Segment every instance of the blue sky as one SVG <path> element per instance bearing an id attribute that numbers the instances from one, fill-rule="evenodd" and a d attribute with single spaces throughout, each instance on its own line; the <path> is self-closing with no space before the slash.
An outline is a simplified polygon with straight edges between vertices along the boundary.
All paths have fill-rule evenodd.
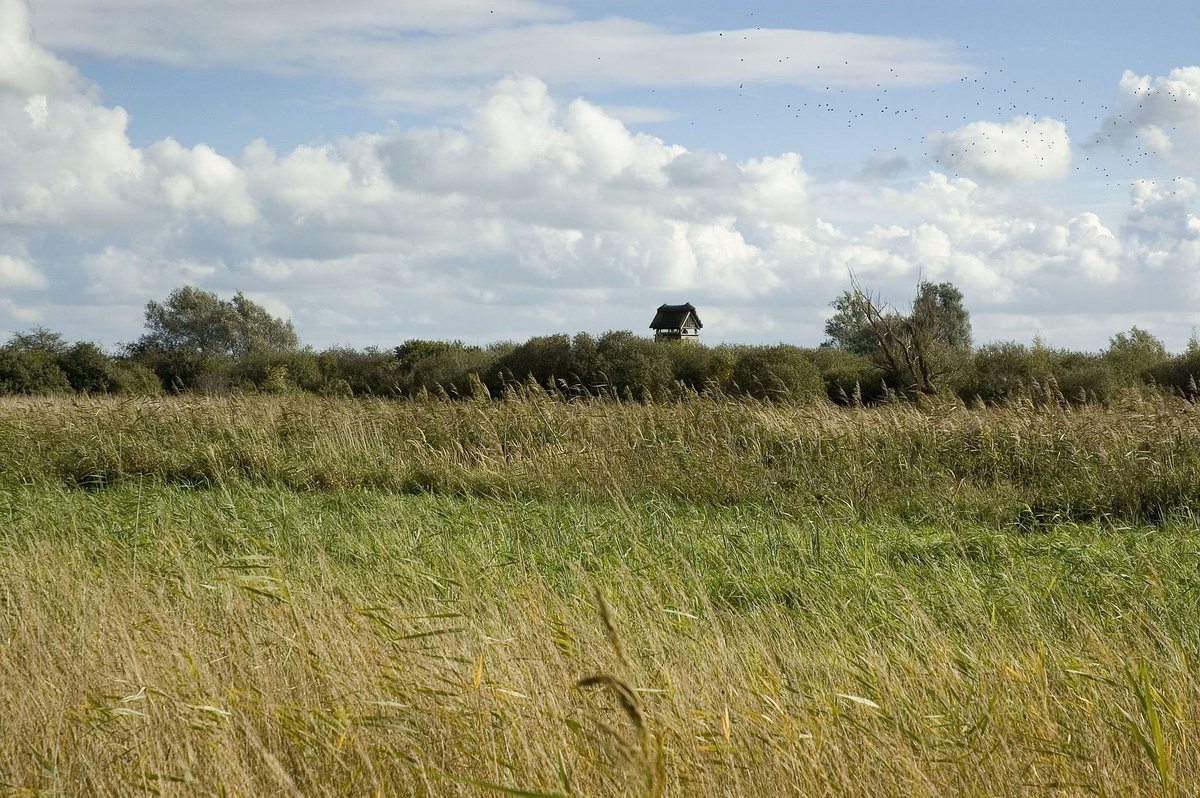
<path id="1" fill-rule="evenodd" d="M 1191 4 L 795 2 L 740 4 L 451 0 L 399 3 L 342 0 L 335 13 L 317 0 L 216 0 L 201 4 L 156 0 L 0 0 L 0 333 L 40 324 L 111 346 L 138 336 L 143 304 L 186 282 L 227 295 L 239 289 L 292 320 L 307 343 L 391 346 L 410 337 L 459 338 L 479 343 L 559 331 L 643 329 L 659 303 L 691 301 L 702 309 L 707 340 L 818 344 L 829 303 L 851 277 L 903 305 L 920 279 L 951 280 L 964 290 L 979 341 L 1042 338 L 1055 345 L 1098 350 L 1111 334 L 1137 324 L 1179 350 L 1200 323 L 1200 87 Z"/>

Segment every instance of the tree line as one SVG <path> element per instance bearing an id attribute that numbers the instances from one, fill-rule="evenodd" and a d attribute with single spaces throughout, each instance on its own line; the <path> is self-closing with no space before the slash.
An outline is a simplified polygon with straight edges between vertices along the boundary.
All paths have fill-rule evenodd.
<path id="1" fill-rule="evenodd" d="M 1113 335 L 1104 351 L 1088 353 L 1051 348 L 1036 339 L 1029 345 L 1009 341 L 973 347 L 970 320 L 960 291 L 950 283 L 921 283 L 912 304 L 899 310 L 855 284 L 835 299 L 820 347 L 723 345 L 711 347 L 688 342 L 651 340 L 628 331 L 537 336 L 525 341 L 476 346 L 457 341 L 409 340 L 391 349 L 335 347 L 319 351 L 301 345 L 291 322 L 275 317 L 239 292 L 231 300 L 187 285 L 146 306 L 144 335 L 110 353 L 91 342 L 71 342 L 43 327 L 13 335 L 0 349 L 0 394 L 100 393 L 142 395 L 169 393 L 308 392 L 339 397 L 498 396 L 518 385 L 566 396 L 608 396 L 641 401 L 671 399 L 702 393 L 776 401 L 807 401 L 821 397 L 843 404 L 871 403 L 930 395 L 955 395 L 968 402 L 998 403 L 1014 399 L 1070 402 L 1103 401 L 1129 390 L 1163 390 L 1195 399 L 1200 397 L 1200 343 L 1193 339 L 1184 353 L 1170 355 L 1161 341 L 1139 327 Z"/>

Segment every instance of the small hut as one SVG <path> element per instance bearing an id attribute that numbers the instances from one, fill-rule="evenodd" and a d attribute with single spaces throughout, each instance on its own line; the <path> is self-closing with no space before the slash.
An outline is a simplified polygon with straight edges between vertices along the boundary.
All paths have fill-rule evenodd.
<path id="1" fill-rule="evenodd" d="M 649 328 L 655 329 L 655 340 L 680 340 L 694 342 L 698 342 L 699 330 L 703 326 L 694 306 L 689 303 L 678 305 L 672 305 L 664 304 L 659 306 Z"/>

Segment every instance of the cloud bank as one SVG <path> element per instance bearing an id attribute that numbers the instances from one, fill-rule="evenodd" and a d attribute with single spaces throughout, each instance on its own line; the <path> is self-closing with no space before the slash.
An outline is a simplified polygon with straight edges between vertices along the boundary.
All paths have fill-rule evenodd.
<path id="1" fill-rule="evenodd" d="M 38 0 L 35 21 L 42 40 L 57 49 L 192 68 L 232 66 L 281 74 L 335 77 L 362 85 L 368 100 L 391 105 L 455 105 L 474 95 L 478 86 L 514 72 L 533 74 L 551 85 L 578 88 L 645 86 L 727 87 L 749 82 L 820 88 L 875 85 L 881 79 L 896 87 L 953 81 L 969 70 L 952 44 L 916 38 L 790 29 L 759 28 L 682 32 L 628 18 L 576 19 L 564 5 L 533 0 L 500 3 L 471 0 L 440 1 L 435 14 L 422 4 L 346 0 L 330 15 L 327 4 L 308 0 L 211 0 L 202 4 L 170 0 Z"/>
<path id="2" fill-rule="evenodd" d="M 416 336 L 495 340 L 560 330 L 642 328 L 648 312 L 663 301 L 694 301 L 721 322 L 713 337 L 818 342 L 828 302 L 848 283 L 848 273 L 901 302 L 920 279 L 952 280 L 964 290 L 982 338 L 1043 332 L 1075 345 L 1090 316 L 1104 336 L 1135 323 L 1182 335 L 1195 322 L 1200 238 L 1195 180 L 1138 183 L 1123 217 L 1113 220 L 1021 199 L 1007 184 L 1055 174 L 1070 162 L 1066 127 L 1055 119 L 1020 117 L 1008 123 L 976 122 L 943 135 L 938 145 L 957 154 L 957 176 L 934 170 L 897 184 L 816 181 L 797 152 L 737 161 L 639 133 L 585 98 L 562 102 L 541 78 L 514 74 L 491 84 L 459 125 L 412 129 L 393 127 L 280 153 L 260 139 L 234 155 L 165 139 L 141 148 L 130 145 L 125 110 L 105 105 L 71 66 L 32 41 L 21 3 L 0 0 L 0 39 L 6 43 L 0 76 L 0 329 L 19 329 L 36 320 L 109 343 L 137 336 L 140 305 L 185 282 L 224 292 L 241 290 L 295 319 L 301 336 L 314 343 L 391 344 Z M 881 164 L 882 174 L 893 175 L 908 164 Z"/>

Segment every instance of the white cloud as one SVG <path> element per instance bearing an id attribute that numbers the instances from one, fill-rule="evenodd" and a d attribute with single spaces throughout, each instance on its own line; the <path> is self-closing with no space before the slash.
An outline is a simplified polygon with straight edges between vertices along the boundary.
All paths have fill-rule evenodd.
<path id="1" fill-rule="evenodd" d="M 16 327 L 38 322 L 43 318 L 41 308 L 19 305 L 5 298 L 0 298 L 0 318 Z M 7 333 L 12 333 L 15 329 L 9 329 Z"/>
<path id="2" fill-rule="evenodd" d="M 46 277 L 27 259 L 10 255 L 0 255 L 0 288 L 8 290 L 33 289 L 45 289 L 48 284 Z"/>
<path id="3" fill-rule="evenodd" d="M 639 124 L 669 122 L 680 117 L 679 113 L 666 108 L 638 105 L 606 105 L 602 107 L 606 114 L 625 124 Z"/>
<path id="4" fill-rule="evenodd" d="M 91 296 L 103 302 L 127 301 L 131 298 L 140 301 L 154 297 L 165 296 L 170 290 L 185 284 L 201 284 L 209 282 L 223 268 L 223 264 L 209 264 L 186 260 L 169 260 L 152 252 L 139 252 L 110 245 L 97 252 L 84 255 L 81 260 L 82 271 L 87 280 L 88 291 Z"/>
<path id="5" fill-rule="evenodd" d="M 294 314 L 291 308 L 285 300 L 273 293 L 257 291 L 244 292 L 245 296 L 268 311 L 273 316 L 287 320 L 291 320 Z"/>
<path id="6" fill-rule="evenodd" d="M 156 198 L 175 211 L 216 217 L 232 225 L 248 225 L 257 217 L 256 207 L 247 192 L 248 182 L 244 173 L 235 164 L 206 145 L 201 144 L 189 149 L 169 138 L 153 144 L 144 151 L 149 173 L 145 176 L 152 185 Z"/>
<path id="7" fill-rule="evenodd" d="M 746 82 L 812 87 L 872 86 L 882 80 L 893 86 L 923 85 L 956 79 L 969 71 L 951 43 L 902 37 L 788 29 L 738 29 L 683 32 L 627 18 L 577 19 L 564 4 L 523 0 L 501 3 L 467 0 L 426 4 L 347 0 L 333 14 L 318 0 L 212 0 L 203 4 L 169 0 L 37 0 L 36 21 L 40 37 L 52 47 L 116 58 L 131 58 L 186 67 L 234 66 L 283 74 L 333 76 L 361 84 L 373 99 L 388 104 L 460 104 L 481 84 L 515 72 L 534 74 L 555 86 L 733 86 Z"/>
<path id="8" fill-rule="evenodd" d="M 1138 180 L 1132 186 L 1130 192 L 1131 210 L 1122 233 L 1149 248 L 1156 249 L 1173 246 L 1181 242 L 1200 238 L 1200 219 L 1192 209 L 1198 192 L 1196 179 L 1181 177 L 1168 181 Z"/>
<path id="9" fill-rule="evenodd" d="M 909 172 L 911 167 L 908 159 L 896 152 L 885 153 L 881 152 L 874 154 L 864 162 L 860 173 L 862 178 L 869 180 L 884 180 L 896 178 L 904 175 Z"/>
<path id="10" fill-rule="evenodd" d="M 341 0 L 334 14 L 325 0 L 211 0 L 203 4 L 166 0 L 35 0 L 35 16 L 39 37 L 51 46 L 118 57 L 137 57 L 191 65 L 236 53 L 248 45 L 259 46 L 313 41 L 332 34 L 421 32 L 427 34 L 483 29 L 495 26 L 566 18 L 568 12 L 558 4 L 533 0 L 439 0 L 435 8 L 419 2 L 380 3 L 375 0 Z M 97 36 L 98 31 L 108 31 L 108 36 Z"/>
<path id="11" fill-rule="evenodd" d="M 0 90 L 14 91 L 26 94 L 43 94 L 60 90 L 78 81 L 77 72 L 69 65 L 59 60 L 33 42 L 29 19 L 29 10 L 25 0 L 0 0 L 0 81 Z"/>
<path id="12" fill-rule="evenodd" d="M 1047 117 L 1037 118 L 1023 114 L 1006 123 L 977 121 L 945 133 L 932 134 L 928 139 L 938 163 L 950 170 L 977 177 L 1017 182 L 1061 178 L 1068 172 L 1071 159 L 1070 143 L 1065 124 L 1059 120 Z"/>
<path id="13" fill-rule="evenodd" d="M 1145 153 L 1179 165 L 1194 167 L 1200 166 L 1200 65 L 1174 68 L 1165 76 L 1142 76 L 1126 69 L 1119 82 L 1116 102 L 1091 144 L 1124 147 L 1134 143 Z"/>
<path id="14" fill-rule="evenodd" d="M 143 150 L 131 146 L 127 133 L 129 117 L 123 108 L 101 106 L 92 87 L 76 77 L 72 68 L 30 40 L 22 2 L 0 0 L 0 39 L 21 57 L 0 55 L 0 131 L 0 186 L 0 222 L 31 229 L 58 228 L 81 234 L 94 230 L 145 228 L 164 221 L 170 214 L 209 215 L 233 224 L 248 224 L 257 213 L 245 190 L 245 175 L 230 161 L 203 144 L 188 149 L 168 138 Z"/>
<path id="15" fill-rule="evenodd" d="M 49 94 L 27 94 L 11 89 L 0 91 L 0 126 L 6 135 L 0 136 L 0 182 L 6 189 L 0 196 L 0 222 L 25 226 L 56 225 L 69 216 L 77 223 L 85 220 L 107 224 L 119 216 L 144 169 L 141 153 L 130 147 L 126 134 L 127 116 L 123 109 L 98 106 L 88 96 L 72 88 Z"/>

